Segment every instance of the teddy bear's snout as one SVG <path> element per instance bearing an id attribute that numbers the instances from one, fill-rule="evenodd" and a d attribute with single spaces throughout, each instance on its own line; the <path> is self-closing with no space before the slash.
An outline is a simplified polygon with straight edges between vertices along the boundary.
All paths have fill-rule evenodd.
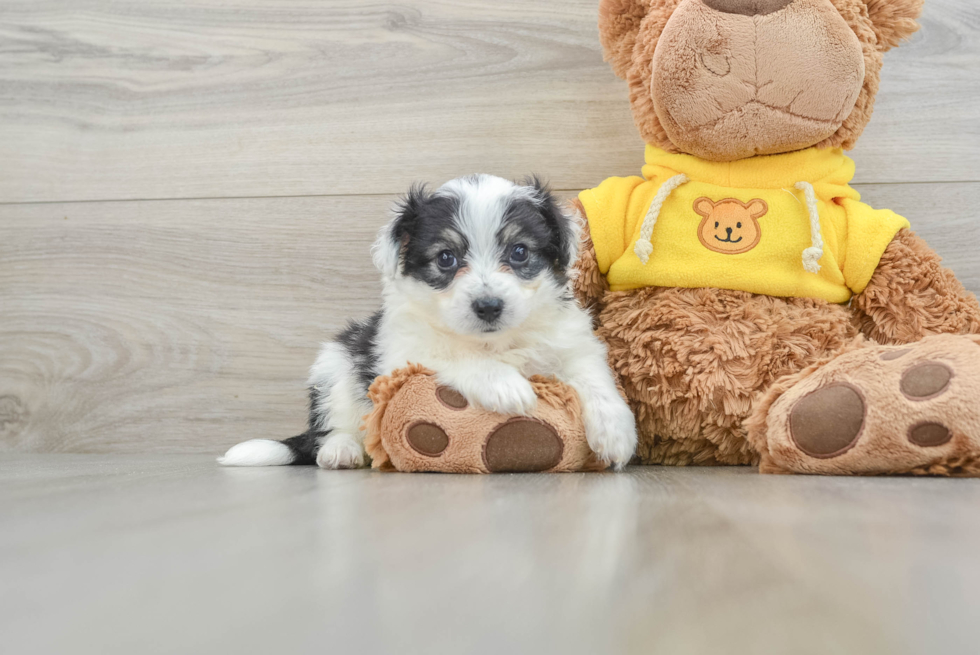
<path id="1" fill-rule="evenodd" d="M 780 10 L 795 1 L 793 0 L 702 0 L 707 6 L 720 12 L 750 16 L 766 15 Z"/>
<path id="2" fill-rule="evenodd" d="M 653 106 L 666 134 L 678 149 L 710 160 L 729 161 L 760 154 L 772 154 L 808 148 L 835 134 L 855 106 L 866 74 L 861 42 L 829 0 L 681 0 L 664 28 L 654 54 L 650 90 Z"/>

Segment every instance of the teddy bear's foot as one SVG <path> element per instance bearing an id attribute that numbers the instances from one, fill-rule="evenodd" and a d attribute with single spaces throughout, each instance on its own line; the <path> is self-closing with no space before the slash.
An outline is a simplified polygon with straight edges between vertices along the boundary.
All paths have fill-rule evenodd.
<path id="1" fill-rule="evenodd" d="M 439 384 L 430 372 L 417 370 L 393 373 L 394 383 L 387 391 L 383 383 L 372 387 L 377 407 L 368 422 L 377 439 L 369 439 L 368 448 L 376 467 L 388 470 L 468 473 L 515 472 L 555 472 L 605 469 L 588 447 L 577 401 L 570 389 L 553 381 L 531 380 L 540 401 L 531 417 L 510 417 L 469 405 L 464 397 L 454 390 Z"/>
<path id="2" fill-rule="evenodd" d="M 976 476 L 980 473 L 980 336 L 937 335 L 907 346 L 867 346 L 845 353 L 824 366 L 809 371 L 769 391 L 750 424 L 750 438 L 763 454 L 759 471 L 825 474 L 906 474 Z"/>
<path id="3" fill-rule="evenodd" d="M 405 444 L 419 456 L 409 466 L 414 470 L 478 470 L 482 472 L 541 472 L 553 469 L 561 463 L 565 444 L 553 427 L 537 419 L 521 417 L 515 417 L 493 426 L 489 434 L 469 435 L 458 435 L 456 439 L 452 438 L 447 430 L 434 423 L 424 422 L 410 426 L 404 433 Z M 473 447 L 479 439 L 484 441 L 478 454 Z"/>

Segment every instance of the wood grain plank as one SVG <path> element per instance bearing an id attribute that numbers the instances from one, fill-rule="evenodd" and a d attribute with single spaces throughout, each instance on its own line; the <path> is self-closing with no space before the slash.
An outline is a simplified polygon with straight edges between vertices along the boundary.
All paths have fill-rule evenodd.
<path id="1" fill-rule="evenodd" d="M 0 0 L 0 202 L 112 199 L 333 195 L 400 192 L 412 180 L 438 181 L 477 170 L 512 177 L 537 171 L 562 188 L 588 187 L 609 176 L 636 171 L 643 153 L 629 114 L 626 88 L 602 61 L 596 26 L 596 0 L 460 0 L 419 0 L 373 4 L 345 0 L 192 0 L 176 4 L 159 0 Z M 980 6 L 971 0 L 929 0 L 921 34 L 888 56 L 875 118 L 855 153 L 862 182 L 884 182 L 980 180 L 980 94 L 975 73 L 980 63 Z"/>
<path id="2" fill-rule="evenodd" d="M 922 29 L 905 44 L 887 53 L 874 115 L 852 155 L 858 164 L 858 182 L 875 183 L 942 181 L 980 181 L 980 80 L 976 72 L 980 66 L 980 4 L 972 0 L 926 0 L 921 21 Z"/>
<path id="3" fill-rule="evenodd" d="M 976 211 L 973 207 L 974 199 L 980 191 L 980 183 L 958 183 L 954 184 L 859 184 L 854 187 L 863 195 L 861 200 L 877 208 L 888 208 L 909 219 L 912 230 L 925 239 L 944 259 L 944 264 L 952 269 L 971 292 L 980 295 L 980 259 L 977 246 L 980 241 L 980 224 L 976 219 Z"/>
<path id="4" fill-rule="evenodd" d="M 363 198 L 98 203 L 10 206 L 0 209 L 0 398 L 0 413 L 22 417 L 7 423 L 0 434 L 0 447 L 62 451 L 213 450 L 213 444 L 242 436 L 281 436 L 302 431 L 305 416 L 304 381 L 319 345 L 350 318 L 366 315 L 379 304 L 377 280 L 367 251 L 375 230 L 385 219 L 389 197 L 372 196 Z"/>
<path id="5" fill-rule="evenodd" d="M 287 436 L 303 429 L 305 412 L 304 381 L 319 345 L 351 317 L 365 316 L 378 306 L 378 283 L 367 252 L 375 231 L 386 219 L 392 196 L 0 205 L 0 450 L 87 452 L 211 452 L 240 439 Z M 980 235 L 973 208 L 980 184 L 873 185 L 861 187 L 867 201 L 905 213 L 973 292 L 980 292 L 980 268 L 975 245 Z"/>

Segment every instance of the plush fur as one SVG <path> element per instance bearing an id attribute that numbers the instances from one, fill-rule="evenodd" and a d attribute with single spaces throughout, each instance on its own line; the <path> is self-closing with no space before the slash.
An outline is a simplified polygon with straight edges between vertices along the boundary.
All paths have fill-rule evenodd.
<path id="1" fill-rule="evenodd" d="M 608 466 L 598 460 L 586 441 L 581 405 L 575 390 L 557 380 L 535 376 L 530 381 L 539 400 L 531 417 L 516 420 L 476 407 L 460 403 L 458 397 L 447 404 L 433 372 L 419 365 L 413 365 L 376 379 L 370 388 L 369 395 L 374 407 L 366 422 L 367 435 L 365 446 L 374 468 L 387 471 L 419 472 L 492 473 L 502 463 L 490 453 L 510 450 L 505 465 L 506 470 L 556 472 L 603 470 Z M 431 439 L 420 448 L 412 439 L 412 430 L 423 424 Z M 525 448 L 513 448 L 518 440 L 508 440 L 501 430 L 513 437 L 516 426 L 522 441 L 528 441 Z"/>
<path id="2" fill-rule="evenodd" d="M 593 313 L 599 335 L 608 344 L 610 362 L 637 417 L 640 436 L 638 459 L 647 464 L 759 464 L 762 472 L 877 473 L 936 475 L 977 475 L 979 418 L 973 413 L 979 370 L 980 305 L 924 242 L 909 230 L 901 230 L 887 247 L 867 287 L 845 306 L 817 300 L 773 297 L 713 288 L 644 288 L 613 293 L 600 272 L 589 232 L 585 229 L 573 288 L 581 304 Z M 600 39 L 614 72 L 628 81 L 634 119 L 645 142 L 665 150 L 720 162 L 804 148 L 852 148 L 872 115 L 883 54 L 916 31 L 922 0 L 601 0 L 599 12 Z M 865 435 L 848 455 L 814 459 L 786 435 L 788 417 L 805 415 L 807 393 L 837 379 L 857 385 L 870 411 Z M 963 383 L 951 386 L 942 412 L 929 414 L 932 401 L 906 403 L 896 396 L 910 361 L 945 360 Z M 847 116 L 833 115 L 833 132 L 822 136 L 776 114 L 754 118 L 744 107 L 765 103 L 790 114 L 799 99 L 802 117 L 852 102 Z M 951 445 L 920 447 L 910 433 L 917 421 L 944 421 L 951 426 Z M 743 112 L 734 120 L 718 117 L 728 110 Z M 839 436 L 838 432 L 814 429 L 814 434 Z M 807 52 L 807 61 L 798 60 L 794 51 Z M 768 104 L 764 93 L 781 100 Z M 863 75 L 850 86 L 855 70 Z M 584 215 L 581 202 L 572 207 Z"/>
<path id="3" fill-rule="evenodd" d="M 939 257 L 911 232 L 903 231 L 887 249 L 881 266 L 864 293 L 855 297 L 850 308 L 814 299 L 780 298 L 720 289 L 649 288 L 626 292 L 608 292 L 602 285 L 586 226 L 579 264 L 580 277 L 593 282 L 575 286 L 580 302 L 596 311 L 597 333 L 608 344 L 610 361 L 636 414 L 640 438 L 637 454 L 642 463 L 676 465 L 757 464 L 764 439 L 767 404 L 761 401 L 764 395 L 775 396 L 861 343 L 859 327 L 871 336 L 890 334 L 882 343 L 908 343 L 928 334 L 980 334 L 980 304 L 939 261 Z M 757 423 L 755 442 L 748 440 L 749 420 Z M 762 472 L 777 472 L 767 464 Z"/>
<path id="4" fill-rule="evenodd" d="M 729 132 L 717 131 L 709 153 L 686 150 L 671 140 L 657 111 L 652 93 L 654 73 L 654 62 L 661 36 L 676 11 L 688 9 L 684 20 L 697 21 L 703 6 L 701 0 L 601 0 L 599 12 L 600 36 L 606 56 L 616 74 L 628 81 L 635 124 L 644 140 L 669 152 L 691 152 L 700 156 L 725 160 L 747 156 L 737 130 Z M 921 11 L 922 0 L 798 0 L 784 10 L 762 18 L 777 21 L 784 12 L 797 11 L 801 17 L 791 25 L 779 27 L 784 31 L 796 27 L 797 38 L 804 40 L 813 30 L 812 25 L 820 19 L 814 17 L 833 7 L 856 37 L 863 58 L 864 76 L 860 91 L 850 111 L 833 133 L 808 143 L 795 143 L 796 148 L 812 146 L 853 148 L 871 117 L 879 84 L 883 53 L 911 35 L 919 27 L 915 20 Z M 664 58 L 685 57 L 678 65 L 694 69 L 700 63 L 697 58 L 666 48 L 659 55 Z M 780 57 L 778 52 L 760 53 L 760 61 L 786 61 L 787 67 L 794 61 L 793 57 Z M 743 16 L 720 18 L 715 11 L 713 21 L 724 20 L 728 23 L 751 20 Z M 692 93 L 696 90 L 684 85 L 674 88 L 676 93 Z M 716 56 L 726 52 L 723 43 L 719 42 Z M 801 72 L 789 69 L 783 73 L 790 76 Z"/>
<path id="5" fill-rule="evenodd" d="M 747 423 L 749 441 L 761 452 L 760 470 L 764 472 L 880 475 L 897 474 L 972 476 L 980 472 L 980 406 L 975 402 L 980 390 L 980 336 L 956 337 L 949 335 L 936 335 L 918 341 L 912 346 L 899 348 L 876 345 L 863 339 L 855 340 L 827 365 L 813 365 L 796 375 L 785 377 L 770 388 L 759 402 L 759 410 Z M 793 410 L 803 398 L 835 384 L 845 385 L 863 405 L 863 417 L 854 440 L 842 446 L 840 454 L 827 457 L 806 452 L 793 428 Z M 926 398 L 909 397 L 902 392 L 902 379 L 918 366 L 938 364 L 949 369 L 951 378 L 944 388 Z M 912 433 L 923 424 L 945 429 L 948 436 L 933 443 L 916 443 Z M 818 419 L 832 423 L 839 417 L 825 416 Z"/>
<path id="6" fill-rule="evenodd" d="M 876 35 L 877 46 L 883 52 L 899 45 L 919 29 L 919 25 L 916 21 L 921 14 L 924 2 L 920 0 L 866 0 L 868 15 Z"/>
<path id="7" fill-rule="evenodd" d="M 471 405 L 509 416 L 533 415 L 538 399 L 529 377 L 536 375 L 551 376 L 575 389 L 581 401 L 586 440 L 600 461 L 620 468 L 633 456 L 636 440 L 635 420 L 606 364 L 606 347 L 593 335 L 591 316 L 574 302 L 568 272 L 578 253 L 579 225 L 575 217 L 562 211 L 550 191 L 535 179 L 521 185 L 483 174 L 452 180 L 433 192 L 417 186 L 401 202 L 392 221 L 380 232 L 372 257 L 383 278 L 383 309 L 367 320 L 355 322 L 322 349 L 310 372 L 310 415 L 308 432 L 283 441 L 254 440 L 232 447 L 220 461 L 224 464 L 248 466 L 314 463 L 328 469 L 363 467 L 365 463 L 363 418 L 373 409 L 367 392 L 372 380 L 416 361 L 433 370 L 440 383 L 459 391 Z"/>
<path id="8" fill-rule="evenodd" d="M 674 146 L 705 159 L 727 161 L 762 154 L 771 154 L 806 148 L 834 135 L 852 111 L 865 77 L 861 44 L 847 23 L 827 0 L 796 0 L 779 11 L 759 16 L 721 13 L 702 1 L 679 4 L 660 36 L 650 70 L 654 71 L 648 86 L 658 118 Z"/>
<path id="9" fill-rule="evenodd" d="M 966 290 L 952 272 L 941 265 L 941 258 L 919 237 L 909 230 L 902 230 L 889 246 L 867 288 L 853 300 L 852 306 L 857 323 L 862 333 L 880 344 L 905 344 L 914 342 L 929 335 L 942 333 L 961 334 L 980 334 L 980 309 L 974 296 Z"/>
<path id="10" fill-rule="evenodd" d="M 670 464 L 753 464 L 758 455 L 748 442 L 742 422 L 752 413 L 754 396 L 782 376 L 797 373 L 816 361 L 829 361 L 858 334 L 848 310 L 821 300 L 773 297 L 720 289 L 658 288 L 603 293 L 600 299 L 580 295 L 580 302 L 598 307 L 598 334 L 608 345 L 611 366 L 618 374 L 636 414 L 640 433 L 639 457 L 643 462 Z M 580 259 L 585 275 L 596 264 Z M 583 253 L 589 252 L 589 235 L 584 233 Z"/>

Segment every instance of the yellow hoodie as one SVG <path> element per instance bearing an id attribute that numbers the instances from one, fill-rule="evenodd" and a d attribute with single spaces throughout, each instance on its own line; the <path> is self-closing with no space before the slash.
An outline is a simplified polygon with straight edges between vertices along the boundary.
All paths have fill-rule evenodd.
<path id="1" fill-rule="evenodd" d="M 887 245 L 909 221 L 888 210 L 875 210 L 860 201 L 860 195 L 848 185 L 854 174 L 854 162 L 839 149 L 815 149 L 730 162 L 712 162 L 647 146 L 643 177 L 610 178 L 579 195 L 587 216 L 600 270 L 614 291 L 650 286 L 724 288 L 782 297 L 813 297 L 841 304 L 866 287 Z"/>

